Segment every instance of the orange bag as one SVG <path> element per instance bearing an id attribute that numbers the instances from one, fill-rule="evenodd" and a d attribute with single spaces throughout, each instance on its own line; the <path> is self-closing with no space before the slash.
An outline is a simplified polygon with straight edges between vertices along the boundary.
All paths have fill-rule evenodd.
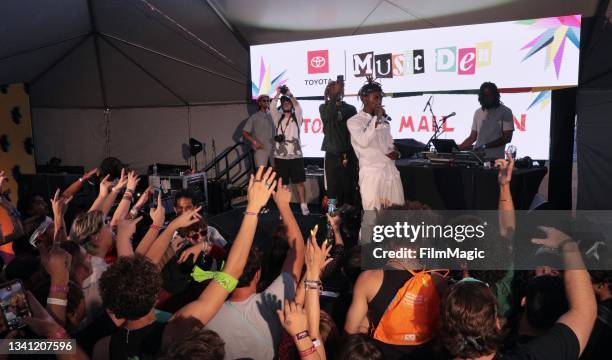
<path id="1" fill-rule="evenodd" d="M 438 325 L 440 297 L 431 277 L 431 272 L 442 272 L 445 278 L 449 270 L 429 270 L 416 272 L 406 269 L 413 275 L 398 291 L 386 310 L 374 332 L 373 337 L 383 343 L 395 345 L 419 345 L 427 342 L 435 336 Z"/>

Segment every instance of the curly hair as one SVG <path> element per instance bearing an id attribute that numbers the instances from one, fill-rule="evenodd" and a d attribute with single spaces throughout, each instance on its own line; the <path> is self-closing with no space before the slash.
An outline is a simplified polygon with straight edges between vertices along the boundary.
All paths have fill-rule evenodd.
<path id="1" fill-rule="evenodd" d="M 262 267 L 262 259 L 263 255 L 257 247 L 253 246 L 250 250 L 247 262 L 244 269 L 242 274 L 238 280 L 237 288 L 241 288 L 249 286 L 249 285 L 254 278 L 256 274 Z"/>
<path id="2" fill-rule="evenodd" d="M 154 306 L 161 287 L 161 276 L 158 267 L 142 255 L 137 255 L 129 257 L 121 257 L 106 270 L 102 275 L 99 281 L 99 287 L 104 306 L 119 318 L 129 320 L 133 320 L 138 319 L 146 315 Z"/>
<path id="3" fill-rule="evenodd" d="M 451 287 L 445 295 L 441 304 L 440 321 L 440 340 L 453 357 L 466 358 L 475 358 L 495 353 L 503 340 L 504 334 L 498 325 L 497 308 L 497 300 L 490 288 L 484 283 L 478 281 L 460 282 Z"/>
<path id="4" fill-rule="evenodd" d="M 184 337 L 175 340 L 162 350 L 162 354 L 157 358 L 160 360 L 223 360 L 225 356 L 224 342 L 216 332 L 203 328 L 195 329 Z"/>

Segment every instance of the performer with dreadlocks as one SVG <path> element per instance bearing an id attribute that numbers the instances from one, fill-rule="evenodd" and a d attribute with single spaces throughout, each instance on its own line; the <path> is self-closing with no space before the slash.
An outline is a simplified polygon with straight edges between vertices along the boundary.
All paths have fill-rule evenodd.
<path id="1" fill-rule="evenodd" d="M 511 141 L 514 129 L 513 116 L 512 111 L 500 101 L 500 94 L 496 85 L 490 82 L 484 82 L 480 88 L 478 98 L 481 107 L 477 109 L 474 115 L 471 133 L 459 146 L 459 150 L 464 150 L 471 149 L 474 143 L 473 149 L 484 149 L 486 158 L 504 159 L 505 145 Z"/>
<path id="2" fill-rule="evenodd" d="M 399 158 L 399 153 L 394 147 L 387 115 L 382 104 L 383 91 L 381 85 L 369 77 L 367 83 L 360 89 L 358 94 L 363 104 L 363 110 L 348 120 L 348 127 L 351 137 L 351 142 L 359 161 L 359 183 L 363 209 L 368 210 L 379 209 L 385 206 L 404 203 L 404 196 L 401 178 L 394 161 Z"/>
<path id="3" fill-rule="evenodd" d="M 333 212 L 335 208 L 346 203 L 355 206 L 360 206 L 356 203 L 357 175 L 357 160 L 350 141 L 350 134 L 347 127 L 347 121 L 357 113 L 356 108 L 343 101 L 344 89 L 344 82 L 340 78 L 339 81 L 329 81 L 325 91 L 325 103 L 320 105 L 319 110 L 323 124 L 324 136 L 321 150 L 325 152 L 325 174 L 327 193 L 329 199 L 328 206 L 329 212 Z"/>

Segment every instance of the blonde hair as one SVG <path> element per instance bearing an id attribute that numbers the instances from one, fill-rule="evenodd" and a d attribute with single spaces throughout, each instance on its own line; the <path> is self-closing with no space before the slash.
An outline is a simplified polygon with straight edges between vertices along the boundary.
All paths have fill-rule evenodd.
<path id="1" fill-rule="evenodd" d="M 89 241 L 92 235 L 99 233 L 104 225 L 104 220 L 105 216 L 100 210 L 79 214 L 75 219 L 71 228 L 70 235 L 70 240 L 84 247 L 89 252 L 95 250 L 96 246 L 93 242 Z"/>

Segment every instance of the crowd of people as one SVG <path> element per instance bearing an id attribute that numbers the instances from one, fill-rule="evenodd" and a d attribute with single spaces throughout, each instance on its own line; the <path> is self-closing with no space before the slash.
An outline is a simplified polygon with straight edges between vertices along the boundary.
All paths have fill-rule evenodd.
<path id="1" fill-rule="evenodd" d="M 470 359 L 607 359 L 612 351 L 612 271 L 587 271 L 576 239 L 554 228 L 542 228 L 543 238 L 532 240 L 535 245 L 554 250 L 560 267 L 552 268 L 549 262 L 531 270 L 471 270 L 466 262 L 460 271 L 433 271 L 415 260 L 389 260 L 382 269 L 363 270 L 361 266 L 367 242 L 360 238 L 361 210 L 328 213 L 317 226 L 304 234 L 290 205 L 290 183 L 297 184 L 301 212 L 308 214 L 303 191 L 303 164 L 299 140 L 301 110 L 292 93 L 279 91 L 272 102 L 273 113 L 268 123 L 269 97 L 259 97 L 261 119 L 247 124 L 245 135 L 256 149 L 256 161 L 261 162 L 248 184 L 246 205 L 237 236 L 228 240 L 208 220 L 192 195 L 186 191 L 175 193 L 172 213 L 166 213 L 161 196 L 148 187 L 138 198 L 136 189 L 141 178 L 125 168 L 115 176 L 93 169 L 66 189 L 58 190 L 52 199 L 32 195 L 19 210 L 2 195 L 0 205 L 13 215 L 13 233 L 1 232 L 1 243 L 11 242 L 14 256 L 2 264 L 1 282 L 19 280 L 24 287 L 31 314 L 22 318 L 26 326 L 3 332 L 4 339 L 76 339 L 76 354 L 57 354 L 57 358 L 102 359 Z M 330 190 L 334 200 L 349 204 L 359 188 L 364 210 L 433 212 L 427 205 L 405 201 L 394 161 L 398 156 L 392 148 L 379 85 L 369 81 L 360 93 L 365 108 L 359 113 L 342 101 L 342 85 L 331 81 L 321 110 L 327 128 L 338 128 L 326 133 L 326 169 L 337 175 Z M 502 248 L 512 249 L 516 224 L 510 184 L 515 160 L 508 154 L 494 163 L 499 170 L 499 235 L 485 241 L 500 243 Z M 99 176 L 98 195 L 93 203 L 67 220 L 66 214 L 82 185 L 95 176 Z M 280 222 L 272 237 L 253 245 L 262 209 L 273 205 L 279 210 Z M 264 166 L 273 159 L 276 168 Z M 0 172 L 0 189 L 6 177 Z"/>

